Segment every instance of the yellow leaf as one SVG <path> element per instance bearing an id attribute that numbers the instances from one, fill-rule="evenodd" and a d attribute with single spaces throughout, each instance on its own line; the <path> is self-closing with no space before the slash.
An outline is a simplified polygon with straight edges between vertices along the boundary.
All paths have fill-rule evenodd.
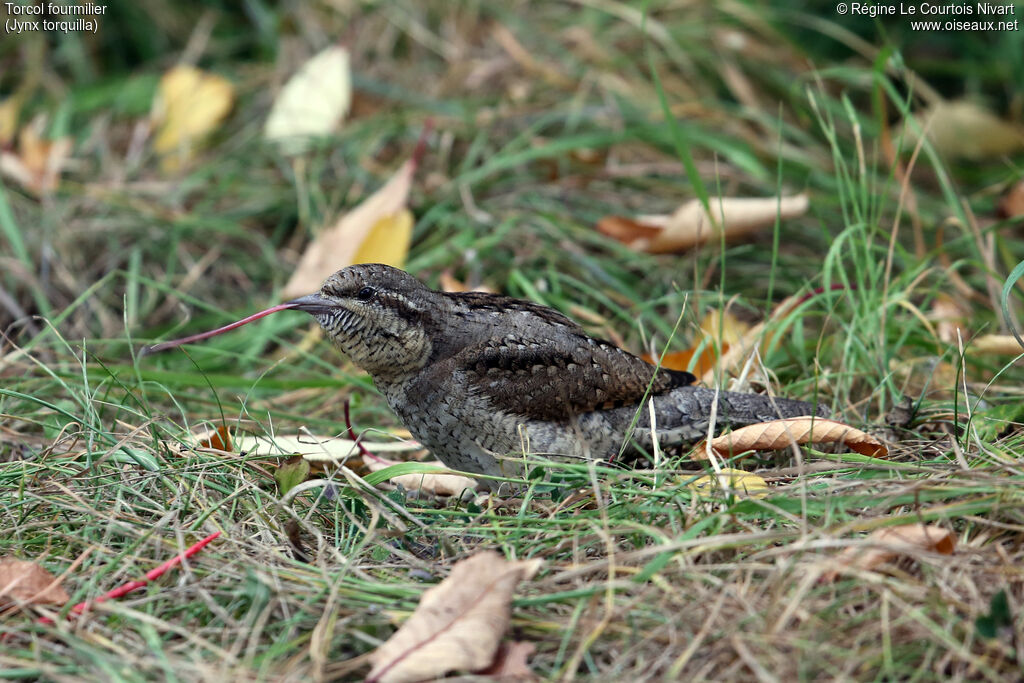
<path id="1" fill-rule="evenodd" d="M 322 51 L 307 61 L 287 82 L 275 100 L 264 126 L 264 138 L 278 144 L 285 153 L 294 154 L 305 150 L 309 137 L 326 135 L 333 132 L 350 108 L 352 93 L 349 54 L 344 48 L 335 46 Z"/>
<path id="2" fill-rule="evenodd" d="M 376 222 L 359 247 L 353 259 L 353 263 L 381 263 L 400 268 L 403 267 L 410 247 L 414 220 L 411 211 L 403 209 L 396 214 L 382 217 Z"/>
<path id="3" fill-rule="evenodd" d="M 307 247 L 294 273 L 282 291 L 282 296 L 288 298 L 304 295 L 318 290 L 325 279 L 341 268 L 360 262 L 356 260 L 363 245 L 381 222 L 401 227 L 400 213 L 407 212 L 406 206 L 416 165 L 415 158 L 406 162 L 386 184 L 356 207 L 342 217 L 333 225 L 323 230 Z M 382 233 L 401 238 L 400 230 L 389 231 L 386 226 Z M 400 250 L 392 247 L 388 253 L 394 255 Z M 387 247 L 381 246 L 377 253 L 382 253 Z M 408 248 L 407 244 L 401 256 L 404 261 L 404 253 Z"/>
<path id="4" fill-rule="evenodd" d="M 711 308 L 700 322 L 700 328 L 704 335 L 713 339 L 718 339 L 721 332 L 720 342 L 724 345 L 734 345 L 741 342 L 749 331 L 751 326 L 735 317 L 729 310 L 723 312 L 717 309 Z"/>
<path id="5" fill-rule="evenodd" d="M 769 487 L 766 481 L 758 475 L 738 469 L 724 467 L 718 475 L 705 475 L 687 484 L 687 487 L 702 497 L 712 497 L 718 489 L 726 489 L 755 498 L 763 498 L 769 494 Z"/>
<path id="6" fill-rule="evenodd" d="M 227 79 L 186 65 L 178 65 L 164 74 L 160 81 L 151 116 L 157 130 L 153 148 L 164 157 L 161 164 L 164 171 L 171 171 L 181 167 L 192 157 L 196 148 L 211 132 L 215 130 L 231 109 L 234 97 L 234 88 Z"/>

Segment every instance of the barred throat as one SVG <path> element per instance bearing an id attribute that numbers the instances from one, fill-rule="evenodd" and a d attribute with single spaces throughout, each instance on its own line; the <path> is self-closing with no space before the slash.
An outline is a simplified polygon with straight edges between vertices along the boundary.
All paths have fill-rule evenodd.
<path id="1" fill-rule="evenodd" d="M 414 324 L 400 315 L 383 315 L 384 320 L 372 320 L 351 310 L 341 307 L 316 315 L 320 324 L 335 345 L 357 365 L 376 378 L 393 379 L 422 368 L 430 354 L 431 345 L 422 327 Z"/>

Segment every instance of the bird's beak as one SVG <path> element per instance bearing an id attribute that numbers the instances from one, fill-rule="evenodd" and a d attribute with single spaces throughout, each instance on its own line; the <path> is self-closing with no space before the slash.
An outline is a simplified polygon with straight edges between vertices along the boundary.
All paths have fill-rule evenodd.
<path id="1" fill-rule="evenodd" d="M 285 302 L 282 306 L 292 309 L 304 311 L 313 315 L 320 313 L 325 313 L 337 306 L 329 300 L 324 298 L 317 293 L 314 293 Z"/>

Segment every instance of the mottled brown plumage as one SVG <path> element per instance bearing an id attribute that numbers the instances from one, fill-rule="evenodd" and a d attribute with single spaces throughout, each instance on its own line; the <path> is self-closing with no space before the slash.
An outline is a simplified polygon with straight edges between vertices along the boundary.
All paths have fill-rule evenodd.
<path id="1" fill-rule="evenodd" d="M 648 410 L 637 411 L 648 397 L 656 409 L 659 440 L 663 445 L 694 440 L 706 434 L 712 404 L 718 400 L 718 426 L 733 426 L 813 412 L 810 404 L 765 396 L 720 392 L 689 386 L 695 379 L 689 373 L 660 369 L 605 341 L 591 337 L 577 324 L 551 308 L 514 298 L 480 293 L 446 293 L 433 291 L 402 270 L 379 264 L 361 264 L 338 271 L 325 282 L 319 293 L 290 302 L 315 316 L 337 347 L 367 372 L 415 437 L 431 449 L 437 457 L 455 469 L 496 476 L 506 473 L 500 463 L 525 449 L 554 456 L 607 458 L 618 453 L 625 440 L 650 444 Z"/>

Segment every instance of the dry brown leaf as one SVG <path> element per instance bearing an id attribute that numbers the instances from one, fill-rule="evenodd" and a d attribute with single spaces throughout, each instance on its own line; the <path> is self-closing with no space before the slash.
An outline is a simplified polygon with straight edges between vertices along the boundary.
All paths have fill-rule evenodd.
<path id="1" fill-rule="evenodd" d="M 224 425 L 220 425 L 215 429 L 208 429 L 201 435 L 197 435 L 199 446 L 205 448 L 210 448 L 232 453 L 232 442 L 228 428 Z"/>
<path id="2" fill-rule="evenodd" d="M 948 555 L 953 554 L 955 547 L 955 539 L 952 532 L 937 525 L 910 524 L 874 530 L 866 539 L 867 543 L 890 547 L 881 547 L 865 548 L 860 545 L 846 548 L 835 560 L 841 567 L 850 567 L 863 570 L 871 570 L 901 555 L 910 555 L 917 551 L 928 551 Z M 834 569 L 822 574 L 822 580 L 826 582 L 834 581 L 838 576 L 840 570 Z"/>
<path id="3" fill-rule="evenodd" d="M 72 139 L 65 137 L 52 141 L 42 139 L 41 134 L 46 123 L 44 117 L 37 117 L 32 123 L 21 130 L 17 151 L 0 151 L 0 173 L 9 177 L 36 195 L 49 194 L 57 188 L 60 174 L 66 164 L 72 150 Z"/>
<path id="4" fill-rule="evenodd" d="M 288 154 L 295 154 L 306 150 L 310 137 L 327 135 L 335 130 L 350 108 L 352 96 L 350 61 L 348 51 L 341 46 L 332 46 L 312 57 L 290 78 L 276 98 L 264 126 L 264 138 L 278 144 L 282 151 Z"/>
<path id="5" fill-rule="evenodd" d="M 1024 179 L 1016 183 L 1001 199 L 998 205 L 998 215 L 1003 218 L 1012 218 L 1024 216 Z"/>
<path id="6" fill-rule="evenodd" d="M 726 239 L 734 239 L 775 224 L 777 218 L 785 220 L 799 216 L 806 212 L 809 204 L 807 195 L 776 198 L 753 198 L 715 197 L 709 198 L 710 214 L 698 199 L 689 201 L 672 214 L 639 216 L 634 219 L 615 216 L 606 217 L 599 222 L 598 229 L 637 250 L 652 253 L 679 252 L 718 239 L 723 233 Z"/>
<path id="7" fill-rule="evenodd" d="M 597 224 L 597 230 L 603 234 L 628 245 L 641 244 L 647 244 L 661 232 L 661 228 L 649 226 L 628 217 L 613 215 L 609 215 L 600 219 Z"/>
<path id="8" fill-rule="evenodd" d="M 978 160 L 1007 156 L 1024 147 L 1024 129 L 999 118 L 981 106 L 965 100 L 939 102 L 917 117 L 920 125 L 908 126 L 908 140 L 914 145 L 919 138 L 919 130 L 924 130 L 937 151 L 948 158 Z"/>
<path id="9" fill-rule="evenodd" d="M 0 610 L 17 603 L 33 605 L 62 605 L 68 601 L 69 597 L 65 590 L 57 583 L 54 575 L 35 562 L 4 557 L 0 562 Z"/>
<path id="10" fill-rule="evenodd" d="M 771 343 L 773 336 L 767 329 L 770 322 L 782 319 L 789 314 L 801 303 L 808 298 L 804 295 L 796 294 L 785 299 L 776 305 L 769 318 L 747 328 L 745 332 L 737 339 L 733 343 L 725 345 L 721 350 L 721 357 L 716 367 L 712 367 L 699 376 L 701 381 L 707 384 L 714 384 L 716 372 L 723 375 L 743 364 L 752 351 L 756 348 L 761 351 Z M 717 328 L 714 328 L 714 334 L 717 335 Z"/>
<path id="11" fill-rule="evenodd" d="M 474 673 L 481 676 L 489 676 L 495 679 L 504 681 L 515 680 L 534 680 L 536 677 L 530 667 L 528 661 L 529 657 L 536 651 L 536 647 L 533 643 L 524 641 L 504 641 L 500 645 L 492 663 L 487 667 Z"/>
<path id="12" fill-rule="evenodd" d="M 1011 355 L 1015 356 L 1024 353 L 1024 349 L 1016 339 L 1011 335 L 996 335 L 990 334 L 980 336 L 971 341 L 968 347 L 968 354 L 973 356 L 984 355 Z"/>
<path id="13" fill-rule="evenodd" d="M 842 443 L 859 453 L 873 457 L 886 457 L 889 449 L 876 438 L 860 430 L 839 422 L 817 417 L 806 416 L 775 420 L 747 426 L 717 437 L 710 442 L 711 449 L 723 454 L 734 454 L 757 450 L 782 450 L 794 444 L 819 443 Z M 699 447 L 694 452 L 695 459 L 705 459 L 707 455 L 705 448 Z"/>
<path id="14" fill-rule="evenodd" d="M 153 149 L 162 156 L 161 167 L 166 171 L 174 171 L 188 162 L 203 139 L 216 129 L 231 109 L 234 98 L 234 89 L 230 81 L 220 76 L 208 73 L 189 65 L 176 65 L 161 77 L 150 118 L 157 129 Z"/>
<path id="15" fill-rule="evenodd" d="M 518 582 L 531 578 L 540 568 L 542 560 L 509 561 L 496 552 L 484 551 L 457 563 L 444 581 L 425 591 L 415 612 L 390 639 L 369 656 L 373 666 L 366 680 L 370 683 L 404 683 L 434 678 L 453 670 L 475 671 L 489 666 L 494 660 L 501 639 L 508 627 L 511 614 L 511 599 Z"/>
<path id="16" fill-rule="evenodd" d="M 377 229 L 405 233 L 411 231 L 411 213 L 406 220 L 400 216 L 408 213 L 406 206 L 417 164 L 415 157 L 404 163 L 385 185 L 341 218 L 332 226 L 323 230 L 308 246 L 291 278 L 282 291 L 283 298 L 291 298 L 318 291 L 324 280 L 339 269 L 357 263 L 357 255 L 372 258 L 379 256 L 389 257 L 395 254 L 366 254 L 360 250 L 366 241 L 386 240 L 386 236 L 370 236 Z M 405 246 L 399 262 L 392 261 L 389 265 L 402 266 L 408 247 L 407 236 Z"/>
<path id="17" fill-rule="evenodd" d="M 387 481 L 398 484 L 411 491 L 417 490 L 439 496 L 460 496 L 466 489 L 475 490 L 477 482 L 472 478 L 456 474 L 439 461 L 424 461 L 418 464 L 436 467 L 439 471 L 435 472 L 405 474 L 392 477 Z M 371 472 L 376 472 L 401 462 L 375 457 L 373 458 L 364 458 L 364 463 Z"/>

